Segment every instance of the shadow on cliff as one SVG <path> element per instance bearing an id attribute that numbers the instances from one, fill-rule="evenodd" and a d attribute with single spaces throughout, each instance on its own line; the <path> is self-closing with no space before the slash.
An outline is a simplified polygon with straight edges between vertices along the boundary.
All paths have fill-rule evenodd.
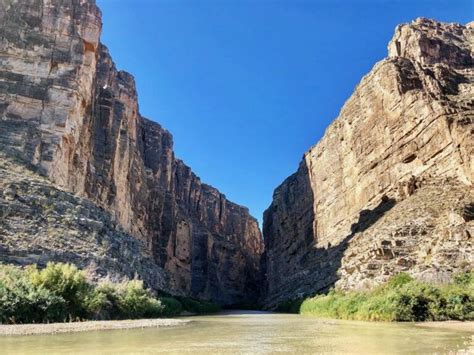
<path id="1" fill-rule="evenodd" d="M 338 279 L 339 279 L 338 272 L 342 265 L 342 258 L 351 241 L 357 233 L 363 232 L 373 225 L 391 209 L 395 206 L 397 200 L 385 196 L 384 195 L 378 205 L 372 209 L 367 209 L 361 210 L 357 221 L 351 225 L 351 231 L 339 244 L 332 246 L 329 244 L 327 249 L 325 248 L 315 248 L 315 256 L 316 260 L 325 260 L 318 265 L 322 264 L 322 268 L 319 268 L 322 281 L 317 289 L 313 290 L 312 295 L 329 291 L 335 284 Z"/>
<path id="2" fill-rule="evenodd" d="M 365 231 L 367 229 L 377 222 L 385 213 L 395 206 L 396 200 L 387 196 L 383 196 L 379 204 L 373 209 L 365 209 L 360 212 L 359 215 L 358 221 L 351 226 L 351 233 L 347 238 L 353 237 L 356 233 Z"/>

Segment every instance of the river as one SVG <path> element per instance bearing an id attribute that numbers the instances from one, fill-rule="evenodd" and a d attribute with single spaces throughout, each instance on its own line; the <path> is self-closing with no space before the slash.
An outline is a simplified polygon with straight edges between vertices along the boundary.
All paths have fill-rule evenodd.
<path id="1" fill-rule="evenodd" d="M 297 315 L 259 312 L 239 312 L 235 311 L 209 316 L 189 317 L 190 323 L 175 327 L 83 332 L 54 335 L 8 336 L 0 338 L 0 354 L 147 354 L 160 353 L 183 354 L 257 354 L 294 353 L 299 354 L 322 353 L 385 354 L 408 353 L 415 354 L 438 353 L 469 353 L 474 350 L 472 332 L 425 328 L 405 323 L 385 323 L 326 320 Z"/>

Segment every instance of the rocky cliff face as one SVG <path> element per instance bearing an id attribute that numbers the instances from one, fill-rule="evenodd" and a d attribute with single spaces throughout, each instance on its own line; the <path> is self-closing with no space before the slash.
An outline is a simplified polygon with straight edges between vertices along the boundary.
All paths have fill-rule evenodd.
<path id="1" fill-rule="evenodd" d="M 474 262 L 472 250 L 474 192 L 472 187 L 474 167 L 474 70 L 473 66 L 474 26 L 440 23 L 425 19 L 419 19 L 411 23 L 399 26 L 389 46 L 388 58 L 380 62 L 364 77 L 342 109 L 338 118 L 328 127 L 323 138 L 305 154 L 297 172 L 282 183 L 275 191 L 273 201 L 264 217 L 265 256 L 264 263 L 267 278 L 266 305 L 271 308 L 284 301 L 320 292 L 335 285 L 344 288 L 364 288 L 385 280 L 396 272 L 407 271 L 420 278 L 442 280 Z"/>
<path id="2" fill-rule="evenodd" d="M 18 265 L 38 264 L 41 268 L 50 261 L 61 262 L 71 262 L 88 271 L 88 275 L 94 280 L 107 279 L 118 281 L 139 276 L 151 289 L 169 292 L 173 292 L 169 288 L 168 274 L 158 266 L 144 244 L 126 232 L 110 218 L 110 214 L 87 199 L 76 196 L 57 187 L 47 178 L 38 174 L 35 167 L 25 162 L 13 151 L 3 148 L 0 152 L 0 262 Z"/>
<path id="3" fill-rule="evenodd" d="M 3 0 L 0 4 L 0 145 L 21 154 L 22 158 L 31 163 L 58 185 L 80 196 L 86 197 L 106 209 L 123 229 L 145 244 L 156 265 L 167 272 L 170 290 L 202 298 L 209 298 L 225 305 L 253 302 L 258 296 L 260 255 L 263 249 L 262 241 L 256 220 L 250 216 L 247 209 L 228 201 L 222 193 L 204 183 L 182 162 L 174 157 L 171 135 L 158 124 L 144 118 L 139 113 L 134 79 L 130 74 L 116 69 L 106 47 L 100 43 L 101 15 L 93 0 L 41 0 L 23 1 Z"/>

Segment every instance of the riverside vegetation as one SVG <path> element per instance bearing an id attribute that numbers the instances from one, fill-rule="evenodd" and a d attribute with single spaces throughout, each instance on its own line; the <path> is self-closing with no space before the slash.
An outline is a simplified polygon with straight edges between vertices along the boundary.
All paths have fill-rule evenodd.
<path id="1" fill-rule="evenodd" d="M 88 280 L 86 273 L 72 264 L 56 263 L 48 263 L 46 267 L 40 270 L 35 264 L 23 268 L 10 265 L 0 265 L 0 323 L 12 324 L 91 320 L 108 320 L 171 317 L 186 311 L 194 313 L 211 313 L 219 311 L 220 307 L 211 302 L 193 299 L 188 297 L 154 296 L 150 290 L 146 289 L 141 280 L 127 280 L 120 282 L 103 281 L 95 283 Z M 353 320 L 386 321 L 432 321 L 455 320 L 474 320 L 474 271 L 457 274 L 452 283 L 441 285 L 436 285 L 418 281 L 405 273 L 401 273 L 391 278 L 388 282 L 368 291 L 353 291 L 331 290 L 328 294 L 286 303 L 280 307 L 280 311 L 297 313 L 319 317 Z"/>
<path id="2" fill-rule="evenodd" d="M 167 317 L 179 315 L 184 311 L 196 313 L 211 313 L 219 310 L 218 306 L 210 302 L 197 300 L 185 297 L 172 297 L 166 296 L 156 297 L 138 280 L 129 280 L 118 283 L 107 281 L 95 283 L 88 280 L 85 273 L 72 264 L 56 263 L 48 263 L 46 267 L 40 271 L 35 264 L 24 268 L 7 265 L 0 265 L 0 323 L 38 323 L 87 320 L 89 319 L 106 320 Z"/>
<path id="3" fill-rule="evenodd" d="M 436 285 L 418 281 L 405 273 L 401 273 L 393 277 L 386 283 L 366 292 L 332 290 L 326 295 L 319 295 L 287 306 L 287 310 L 299 312 L 301 314 L 327 318 L 333 318 L 353 320 L 388 321 L 433 321 L 456 320 L 474 320 L 474 271 L 458 274 L 452 283 L 441 285 Z"/>

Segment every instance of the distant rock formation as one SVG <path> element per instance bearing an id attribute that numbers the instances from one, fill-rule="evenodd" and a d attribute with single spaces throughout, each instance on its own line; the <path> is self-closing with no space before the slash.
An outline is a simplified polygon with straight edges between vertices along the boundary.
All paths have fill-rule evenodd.
<path id="1" fill-rule="evenodd" d="M 116 69 L 106 47 L 100 43 L 101 15 L 93 0 L 39 0 L 17 1 L 6 0 L 0 3 L 0 144 L 4 151 L 14 151 L 67 191 L 89 199 L 106 210 L 124 231 L 142 242 L 158 268 L 165 270 L 168 279 L 166 289 L 200 298 L 211 299 L 223 305 L 253 303 L 259 296 L 260 281 L 259 266 L 263 245 L 257 222 L 245 208 L 228 201 L 222 193 L 204 183 L 181 161 L 174 157 L 171 135 L 158 124 L 144 118 L 139 113 L 134 79 L 130 74 Z"/>
<path id="2" fill-rule="evenodd" d="M 263 230 L 265 246 L 263 263 L 266 275 L 266 307 L 272 308 L 285 301 L 311 295 L 335 286 L 347 289 L 366 288 L 386 280 L 389 276 L 405 270 L 417 277 L 438 281 L 449 279 L 453 273 L 473 266 L 472 239 L 474 232 L 473 210 L 474 202 L 473 182 L 474 162 L 474 26 L 442 23 L 421 18 L 409 24 L 398 26 L 388 48 L 388 57 L 375 65 L 369 74 L 364 77 L 342 109 L 339 116 L 327 129 L 323 138 L 305 154 L 298 171 L 287 179 L 275 190 L 272 204 L 265 213 Z"/>

